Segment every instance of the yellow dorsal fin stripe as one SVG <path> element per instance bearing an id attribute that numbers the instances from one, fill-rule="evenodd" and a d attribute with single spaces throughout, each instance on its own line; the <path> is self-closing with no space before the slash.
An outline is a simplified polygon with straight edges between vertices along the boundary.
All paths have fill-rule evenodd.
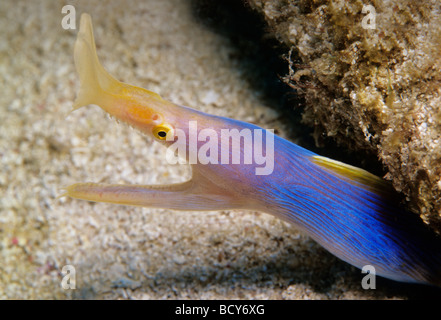
<path id="1" fill-rule="evenodd" d="M 321 156 L 312 156 L 311 159 L 312 162 L 320 166 L 330 170 L 352 181 L 356 181 L 370 189 L 374 191 L 381 192 L 388 192 L 388 193 L 392 191 L 391 186 L 388 182 L 375 175 L 372 174 L 367 171 L 357 167 L 346 164 L 345 163 Z"/>

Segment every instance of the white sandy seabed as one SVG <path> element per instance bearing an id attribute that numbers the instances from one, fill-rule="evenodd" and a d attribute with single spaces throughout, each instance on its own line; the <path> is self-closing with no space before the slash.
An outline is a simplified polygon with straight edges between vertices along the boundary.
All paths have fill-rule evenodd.
<path id="1" fill-rule="evenodd" d="M 173 0 L 144 1 L 89 1 L 0 1 L 0 74 L 2 85 L 0 100 L 0 250 L 0 298 L 41 299 L 64 298 L 105 299 L 125 298 L 146 299 L 297 299 L 386 298 L 385 293 L 361 290 L 360 283 L 362 276 L 358 271 L 337 260 L 292 226 L 268 215 L 254 212 L 177 212 L 88 202 L 57 197 L 65 186 L 77 182 L 157 184 L 184 181 L 191 174 L 186 166 L 170 166 L 164 160 L 165 149 L 133 130 L 110 119 L 96 106 L 86 107 L 69 114 L 79 84 L 73 63 L 73 47 L 77 30 L 63 30 L 61 8 L 67 4 L 75 6 L 78 20 L 82 11 L 92 14 L 99 56 L 106 68 L 120 80 L 157 92 L 169 100 L 211 113 L 256 123 L 262 127 L 284 129 L 273 110 L 262 102 L 230 61 L 231 48 L 227 39 L 213 33 L 196 20 L 189 1 Z M 75 267 L 75 290 L 62 289 L 63 268 L 66 264 Z"/>

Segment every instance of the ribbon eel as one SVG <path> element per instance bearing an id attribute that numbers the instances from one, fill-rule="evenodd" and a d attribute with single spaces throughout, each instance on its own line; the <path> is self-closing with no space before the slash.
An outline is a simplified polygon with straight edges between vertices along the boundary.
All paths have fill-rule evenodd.
<path id="1" fill-rule="evenodd" d="M 441 286 L 441 239 L 428 230 L 419 217 L 401 208 L 394 191 L 388 183 L 364 170 L 318 155 L 252 124 L 223 117 L 208 114 L 167 101 L 154 92 L 120 82 L 110 75 L 101 65 L 97 56 L 90 15 L 83 13 L 74 52 L 75 63 L 80 79 L 80 90 L 73 109 L 92 104 L 97 105 L 112 116 L 133 127 L 169 148 L 183 150 L 185 159 L 197 159 L 201 161 L 190 162 L 193 177 L 185 183 L 165 185 L 123 185 L 80 183 L 68 186 L 64 195 L 83 200 L 178 210 L 211 210 L 242 209 L 265 212 L 292 223 L 337 257 L 358 268 L 369 265 L 374 267 L 376 274 L 397 281 Z M 226 131 L 240 134 L 239 143 L 234 143 L 232 136 L 227 140 L 217 139 Z M 234 160 L 234 153 L 249 161 L 231 161 L 229 155 Z M 260 148 L 254 157 L 248 157 L 252 147 Z M 199 135 L 197 139 L 191 139 L 192 129 Z M 262 159 L 267 160 L 267 173 L 262 166 Z M 251 138 L 243 132 L 251 132 Z M 261 145 L 249 145 L 260 141 Z M 222 158 L 226 154 L 229 161 Z M 206 156 L 202 162 L 201 154 Z"/>

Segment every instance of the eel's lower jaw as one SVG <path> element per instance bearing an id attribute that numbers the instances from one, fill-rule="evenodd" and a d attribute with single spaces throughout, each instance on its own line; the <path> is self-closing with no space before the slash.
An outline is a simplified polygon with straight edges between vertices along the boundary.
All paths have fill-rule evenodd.
<path id="1" fill-rule="evenodd" d="M 127 205 L 143 205 L 139 198 L 140 193 L 145 186 L 126 185 L 114 184 L 84 183 L 78 183 L 70 185 L 66 188 L 66 192 L 62 195 L 77 199 L 95 202 L 102 202 Z"/>
<path id="2" fill-rule="evenodd" d="M 59 197 L 63 196 L 67 196 L 71 198 L 79 199 L 83 200 L 94 201 L 99 198 L 98 194 L 100 194 L 96 192 L 96 190 L 100 185 L 101 184 L 93 183 L 78 183 L 70 185 L 66 188 L 65 189 L 65 193 Z M 90 191 L 95 188 L 95 192 L 91 193 Z"/>

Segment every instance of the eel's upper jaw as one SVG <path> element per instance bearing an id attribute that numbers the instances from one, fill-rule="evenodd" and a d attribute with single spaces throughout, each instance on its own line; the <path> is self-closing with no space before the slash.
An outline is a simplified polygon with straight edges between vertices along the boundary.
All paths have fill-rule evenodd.
<path id="1" fill-rule="evenodd" d="M 105 94 L 106 91 L 110 91 L 120 86 L 120 82 L 107 73 L 100 63 L 96 51 L 96 47 L 93 32 L 92 20 L 89 14 L 83 13 L 81 16 L 80 27 L 75 44 L 74 53 L 75 66 L 80 79 L 80 90 L 73 106 L 76 109 L 89 104 L 101 104 L 101 99 Z"/>
<path id="2" fill-rule="evenodd" d="M 93 32 L 92 20 L 89 14 L 83 13 L 81 16 L 80 27 L 75 44 L 74 53 L 75 66 L 80 79 L 80 89 L 73 106 L 74 110 L 90 104 L 98 105 L 105 111 L 116 118 L 133 126 L 144 131 L 148 126 L 158 124 L 163 120 L 162 114 L 164 110 L 163 106 L 169 103 L 164 100 L 157 94 L 148 90 L 120 82 L 108 73 L 101 64 L 96 53 L 96 47 Z"/>

